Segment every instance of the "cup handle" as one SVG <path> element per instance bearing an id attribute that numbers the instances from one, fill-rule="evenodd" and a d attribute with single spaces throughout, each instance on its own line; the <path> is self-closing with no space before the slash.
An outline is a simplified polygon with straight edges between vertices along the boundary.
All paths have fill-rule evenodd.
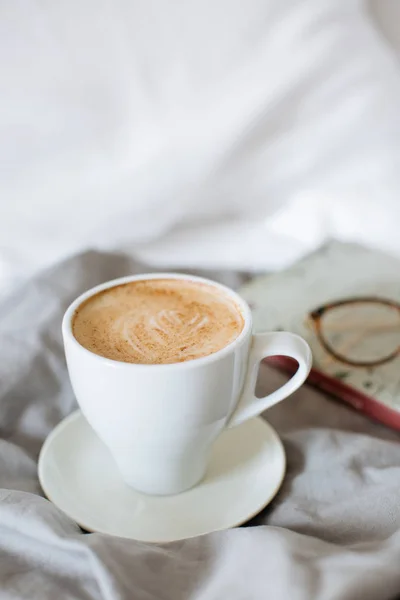
<path id="1" fill-rule="evenodd" d="M 299 336 L 286 332 L 275 332 L 254 335 L 250 352 L 246 377 L 242 394 L 237 406 L 227 423 L 227 427 L 234 427 L 261 413 L 287 397 L 300 387 L 306 379 L 310 371 L 312 363 L 312 355 L 309 345 Z M 280 355 L 290 357 L 296 360 L 299 364 L 298 369 L 291 379 L 282 386 L 267 396 L 259 398 L 255 397 L 255 388 L 260 360 L 265 358 Z"/>

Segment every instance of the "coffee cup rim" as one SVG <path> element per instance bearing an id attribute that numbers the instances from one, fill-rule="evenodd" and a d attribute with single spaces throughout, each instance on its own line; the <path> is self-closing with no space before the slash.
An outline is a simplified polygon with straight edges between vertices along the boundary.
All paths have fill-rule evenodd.
<path id="1" fill-rule="evenodd" d="M 125 276 L 104 282 L 87 290 L 81 294 L 69 305 L 64 314 L 62 322 L 62 332 L 64 340 L 68 340 L 74 347 L 85 355 L 116 368 L 157 369 L 184 369 L 198 367 L 209 364 L 227 355 L 244 341 L 252 330 L 252 314 L 250 308 L 244 299 L 232 289 L 222 284 L 206 278 L 194 275 L 170 272 L 157 272 Z M 84 347 L 75 337 L 72 330 L 72 319 L 79 306 L 91 297 L 104 290 L 135 281 L 144 281 L 152 279 L 176 279 L 187 280 L 202 283 L 216 288 L 233 298 L 241 313 L 244 323 L 243 329 L 237 337 L 231 342 L 216 352 L 202 357 L 182 362 L 158 364 L 152 364 L 134 363 L 119 361 L 99 355 Z"/>

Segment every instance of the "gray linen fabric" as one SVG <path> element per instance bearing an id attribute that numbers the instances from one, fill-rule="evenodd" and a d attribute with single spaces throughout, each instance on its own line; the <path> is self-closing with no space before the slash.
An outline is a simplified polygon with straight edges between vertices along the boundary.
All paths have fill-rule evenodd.
<path id="1" fill-rule="evenodd" d="M 102 281 L 125 274 L 142 271 L 143 267 L 122 256 L 88 253 L 69 260 L 26 284 L 0 306 L 0 599 L 51 599 L 204 600 L 237 599 L 310 600 L 316 598 L 323 600 L 381 600 L 400 597 L 400 456 L 399 435 L 367 419 L 316 391 L 305 387 L 288 400 L 268 412 L 268 419 L 283 437 L 288 457 L 288 471 L 282 489 L 272 504 L 248 526 L 169 545 L 157 546 L 95 534 L 85 534 L 67 517 L 43 497 L 37 478 L 36 463 L 39 450 L 48 432 L 76 407 L 66 372 L 60 334 L 61 316 L 68 303 L 82 291 Z M 280 384 L 284 375 L 262 368 L 261 387 L 266 390 Z M 231 275 L 226 282 L 231 285 L 239 284 L 240 278 Z"/>

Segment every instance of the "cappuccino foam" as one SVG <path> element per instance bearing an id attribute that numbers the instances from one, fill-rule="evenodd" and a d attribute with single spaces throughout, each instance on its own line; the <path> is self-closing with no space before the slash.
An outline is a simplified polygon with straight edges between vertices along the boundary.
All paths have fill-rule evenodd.
<path id="1" fill-rule="evenodd" d="M 222 349 L 236 339 L 243 329 L 244 321 L 239 308 L 230 296 L 217 288 L 205 283 L 182 279 L 151 279 L 135 281 L 109 288 L 91 297 L 78 307 L 72 321 L 73 335 L 82 346 L 99 355 L 118 361 L 143 364 L 162 364 L 184 362 L 209 355 Z"/>

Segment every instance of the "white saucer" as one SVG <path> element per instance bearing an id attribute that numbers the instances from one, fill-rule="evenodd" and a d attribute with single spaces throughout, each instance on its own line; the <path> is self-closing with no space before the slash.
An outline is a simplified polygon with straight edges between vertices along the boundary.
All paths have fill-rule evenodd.
<path id="1" fill-rule="evenodd" d="M 161 497 L 144 495 L 127 486 L 120 477 L 110 453 L 78 410 L 62 421 L 50 434 L 43 445 L 39 459 L 39 478 L 46 496 L 84 529 L 147 542 L 165 542 L 174 541 L 240 525 L 256 515 L 269 503 L 278 491 L 285 473 L 285 453 L 279 437 L 269 424 L 258 417 L 236 428 L 224 431 L 214 446 L 211 462 L 205 479 L 196 487 L 178 495 Z"/>

